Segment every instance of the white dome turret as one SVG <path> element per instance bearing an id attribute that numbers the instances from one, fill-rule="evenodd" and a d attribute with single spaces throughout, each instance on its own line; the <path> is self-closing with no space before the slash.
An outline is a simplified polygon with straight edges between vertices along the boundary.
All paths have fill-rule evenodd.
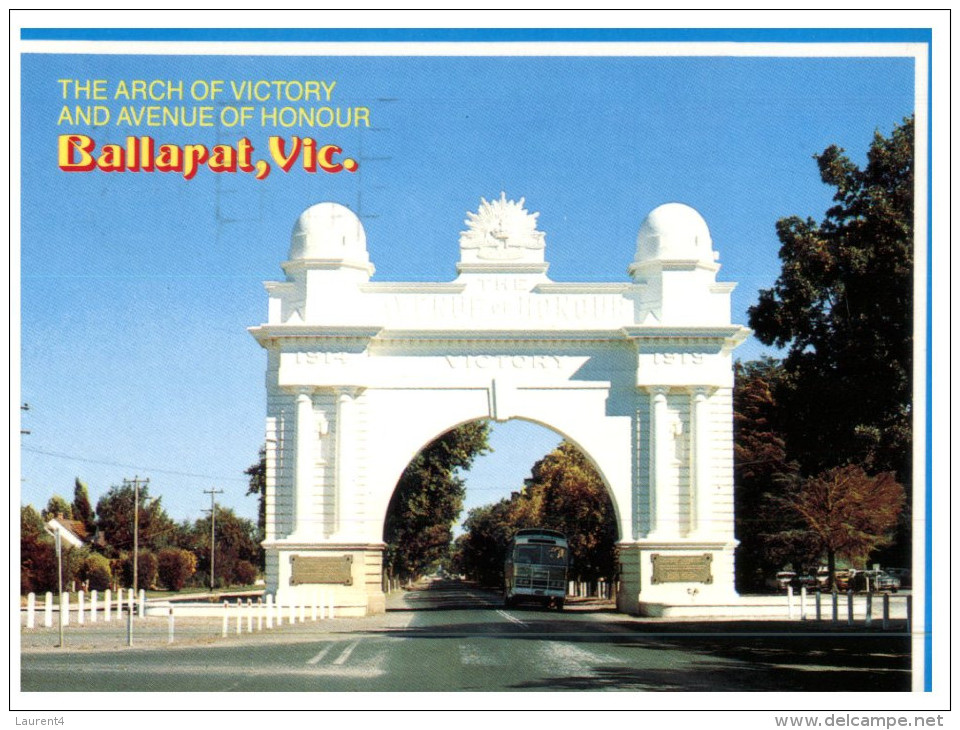
<path id="1" fill-rule="evenodd" d="M 373 272 L 373 267 L 369 260 L 364 229 L 358 217 L 348 207 L 332 202 L 325 202 L 311 206 L 300 215 L 292 231 L 288 263 L 299 267 L 312 268 L 349 268 L 367 271 L 370 276 Z"/>
<path id="2" fill-rule="evenodd" d="M 712 263 L 715 259 L 712 247 L 712 239 L 707 225 L 703 218 L 693 207 L 680 203 L 667 203 L 656 208 L 645 218 L 638 233 L 635 259 L 634 264 L 640 264 L 651 260 L 670 261 L 699 261 Z"/>

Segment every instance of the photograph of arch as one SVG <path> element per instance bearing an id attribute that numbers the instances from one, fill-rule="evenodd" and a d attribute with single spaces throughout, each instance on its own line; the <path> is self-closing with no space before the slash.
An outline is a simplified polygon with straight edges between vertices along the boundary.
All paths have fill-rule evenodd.
<path id="1" fill-rule="evenodd" d="M 53 27 L 26 13 L 14 55 L 15 301 L 21 434 L 16 444 L 21 546 L 20 700 L 56 692 L 362 693 L 389 692 L 762 692 L 764 709 L 790 693 L 872 692 L 879 698 L 936 695 L 932 592 L 936 503 L 931 347 L 940 200 L 929 164 L 940 128 L 931 103 L 931 27 L 787 28 L 383 28 Z M 76 526 L 82 545 L 63 558 L 44 529 L 52 520 Z M 55 622 L 74 617 L 52 652 Z M 162 677 L 146 691 L 133 685 L 143 675 Z M 257 658 L 244 667 L 231 645 Z"/>

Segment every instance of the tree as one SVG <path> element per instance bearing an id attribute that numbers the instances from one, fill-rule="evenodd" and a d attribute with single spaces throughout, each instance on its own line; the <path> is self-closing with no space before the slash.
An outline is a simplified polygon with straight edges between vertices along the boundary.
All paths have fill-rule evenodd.
<path id="1" fill-rule="evenodd" d="M 872 552 L 892 541 L 892 534 L 905 501 L 904 487 L 897 482 L 893 472 L 886 472 L 870 477 L 860 466 L 848 465 L 830 469 L 814 477 L 800 480 L 797 489 L 784 499 L 784 503 L 801 517 L 827 556 L 829 576 L 832 581 L 838 556 L 859 562 L 865 561 Z"/>
<path id="2" fill-rule="evenodd" d="M 93 552 L 88 552 L 83 555 L 77 577 L 91 590 L 103 591 L 111 587 L 112 581 L 112 575 L 110 561 L 103 555 Z"/>
<path id="3" fill-rule="evenodd" d="M 258 499 L 258 541 L 262 542 L 265 538 L 266 530 L 266 452 L 265 447 L 260 447 L 258 462 L 247 468 L 244 473 L 249 477 L 247 495 L 257 495 Z M 258 565 L 262 571 L 265 567 L 265 551 L 261 548 L 259 552 Z"/>
<path id="4" fill-rule="evenodd" d="M 502 584 L 504 562 L 509 541 L 517 530 L 530 527 L 540 527 L 559 530 L 567 536 L 570 547 L 570 575 L 576 579 L 592 581 L 602 577 L 613 578 L 617 567 L 616 543 L 618 532 L 613 505 L 600 476 L 581 451 L 566 440 L 560 446 L 535 464 L 523 489 L 495 504 L 471 510 L 464 524 L 467 533 L 458 539 L 455 550 L 455 567 L 481 584 L 496 586 Z"/>
<path id="5" fill-rule="evenodd" d="M 189 579 L 196 571 L 198 561 L 196 556 L 191 552 L 180 548 L 167 548 L 157 553 L 157 576 L 160 584 L 171 591 L 179 591 L 184 587 Z"/>
<path id="6" fill-rule="evenodd" d="M 134 546 L 133 529 L 135 498 L 135 491 L 132 485 L 126 484 L 122 486 L 114 486 L 98 501 L 96 509 L 100 530 L 106 544 L 106 552 L 109 557 L 116 557 L 128 551 L 132 552 Z M 158 550 L 171 544 L 175 541 L 176 526 L 163 509 L 161 497 L 151 498 L 147 486 L 141 486 L 138 513 L 138 547 L 142 550 Z"/>
<path id="7" fill-rule="evenodd" d="M 454 565 L 458 571 L 485 586 L 502 586 L 504 563 L 508 543 L 515 529 L 513 512 L 514 500 L 503 499 L 496 503 L 472 509 L 464 522 L 465 534 L 457 538 Z"/>
<path id="8" fill-rule="evenodd" d="M 72 519 L 79 521 L 84 525 L 87 535 L 93 536 L 96 530 L 96 517 L 90 502 L 86 484 L 77 477 L 75 481 L 74 500 L 72 506 Z"/>
<path id="9" fill-rule="evenodd" d="M 615 514 L 611 500 L 599 474 L 578 447 L 564 440 L 560 446 L 534 465 L 531 477 L 526 484 L 526 498 L 517 502 L 539 505 L 536 512 L 531 511 L 523 526 L 536 526 L 559 530 L 567 536 L 570 550 L 570 574 L 572 578 L 588 581 L 614 576 L 617 568 L 616 545 L 618 533 Z"/>
<path id="10" fill-rule="evenodd" d="M 43 519 L 31 505 L 21 507 L 20 549 L 21 563 L 21 594 L 51 590 L 56 590 L 57 578 L 57 562 L 52 538 L 45 532 Z"/>
<path id="11" fill-rule="evenodd" d="M 448 552 L 453 539 L 452 528 L 462 509 L 465 492 L 464 480 L 459 476 L 459 471 L 468 469 L 477 456 L 488 451 L 489 424 L 482 421 L 474 421 L 459 426 L 445 433 L 419 452 L 402 474 L 390 502 L 384 529 L 384 541 L 388 544 L 384 558 L 385 567 L 393 575 L 404 579 L 418 576 Z"/>
<path id="12" fill-rule="evenodd" d="M 255 567 L 259 557 L 260 546 L 257 536 L 257 529 L 252 521 L 237 516 L 231 509 L 218 506 L 216 510 L 214 568 L 216 584 L 223 585 L 248 584 L 248 568 L 239 564 L 245 562 Z M 190 531 L 189 548 L 197 557 L 197 575 L 205 584 L 209 584 L 211 519 L 209 515 L 196 521 Z"/>
<path id="13" fill-rule="evenodd" d="M 861 170 L 835 145 L 816 157 L 823 182 L 836 188 L 834 202 L 821 224 L 791 216 L 777 223 L 782 271 L 773 288 L 761 291 L 758 303 L 749 310 L 749 323 L 762 343 L 788 349 L 783 364 L 788 377 L 777 386 L 777 399 L 791 418 L 782 420 L 788 458 L 797 460 L 804 474 L 816 474 L 842 463 L 857 463 L 874 473 L 894 471 L 901 482 L 909 486 L 912 438 L 911 421 L 913 323 L 913 158 L 914 119 L 908 118 L 887 138 L 876 132 L 868 154 L 866 167 Z"/>
<path id="14" fill-rule="evenodd" d="M 806 557 L 805 540 L 797 540 L 798 517 L 769 503 L 772 495 L 779 493 L 783 486 L 783 477 L 797 473 L 797 465 L 787 461 L 785 439 L 779 421 L 783 414 L 774 394 L 787 376 L 780 361 L 769 357 L 746 363 L 736 362 L 734 368 L 733 414 L 734 424 L 734 454 L 736 534 L 740 542 L 737 550 L 736 575 L 738 589 L 742 591 L 763 589 L 765 577 L 773 574 L 789 562 L 799 569 L 798 558 Z"/>
<path id="15" fill-rule="evenodd" d="M 61 495 L 54 495 L 48 502 L 46 507 L 41 514 L 42 517 L 45 522 L 54 518 L 73 519 L 72 507 Z"/>

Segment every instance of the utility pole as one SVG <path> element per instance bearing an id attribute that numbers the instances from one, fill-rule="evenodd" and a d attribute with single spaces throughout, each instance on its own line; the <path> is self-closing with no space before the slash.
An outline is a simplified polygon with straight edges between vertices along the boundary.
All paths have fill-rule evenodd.
<path id="1" fill-rule="evenodd" d="M 133 557 L 133 584 L 132 589 L 136 595 L 138 587 L 137 581 L 138 577 L 138 534 L 139 512 L 139 491 L 141 483 L 145 486 L 149 484 L 149 478 L 141 480 L 136 475 L 133 480 L 124 479 L 124 485 L 127 486 L 133 485 L 135 497 L 133 531 L 133 546 L 134 550 Z"/>
<path id="2" fill-rule="evenodd" d="M 210 558 L 210 587 L 212 592 L 215 588 L 214 568 L 215 546 L 215 518 L 216 506 L 215 495 L 221 493 L 225 490 L 210 489 L 212 490 L 204 490 L 204 494 L 210 494 L 211 498 L 211 507 L 210 511 L 211 519 L 211 535 Z"/>

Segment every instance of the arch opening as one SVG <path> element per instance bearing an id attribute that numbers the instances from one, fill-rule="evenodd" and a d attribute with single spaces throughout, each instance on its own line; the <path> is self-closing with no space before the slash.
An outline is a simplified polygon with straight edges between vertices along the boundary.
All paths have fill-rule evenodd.
<path id="1" fill-rule="evenodd" d="M 457 424 L 423 446 L 409 463 L 395 485 L 383 522 L 385 589 L 422 576 L 459 576 L 480 586 L 500 590 L 503 585 L 505 553 L 511 537 L 520 529 L 538 527 L 562 531 L 570 542 L 569 578 L 576 585 L 585 584 L 583 592 L 610 597 L 618 566 L 616 542 L 621 538 L 614 494 L 596 463 L 580 445 L 563 433 L 531 419 L 519 417 L 495 423 L 483 418 Z"/>

